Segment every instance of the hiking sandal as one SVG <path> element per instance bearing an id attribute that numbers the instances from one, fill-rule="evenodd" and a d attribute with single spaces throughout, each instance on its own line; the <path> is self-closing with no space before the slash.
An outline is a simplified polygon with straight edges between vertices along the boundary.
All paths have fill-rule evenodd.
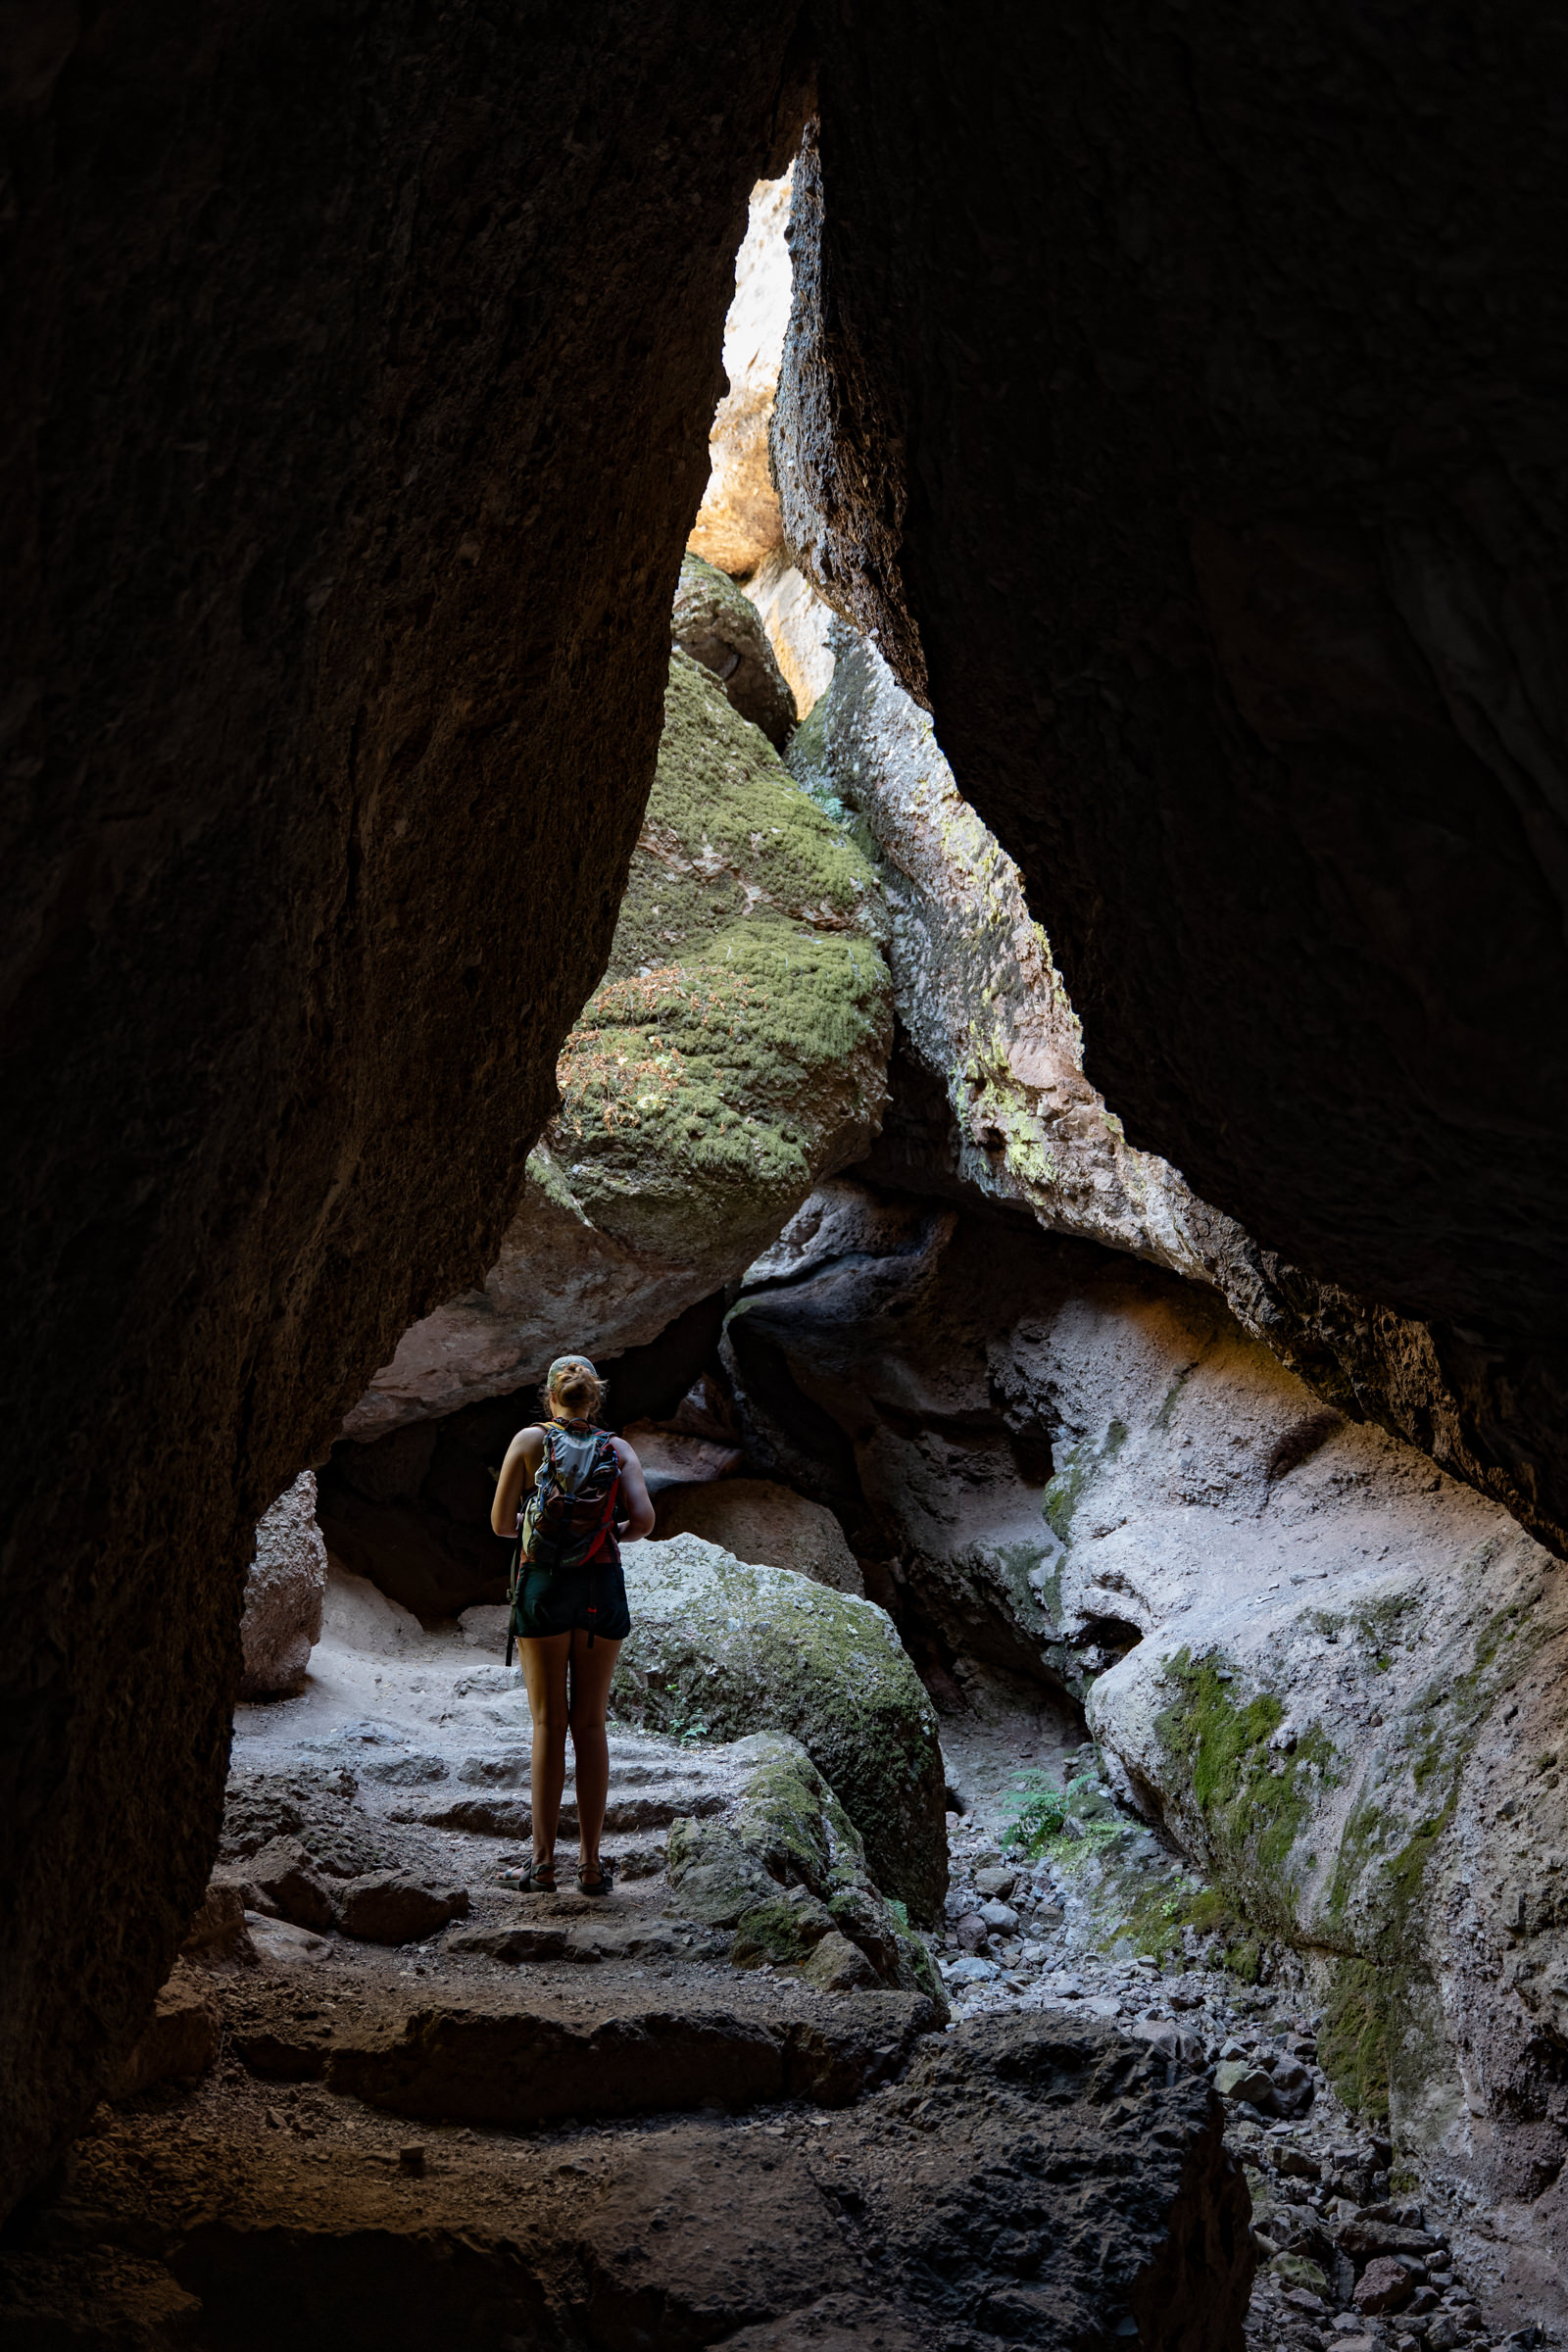
<path id="1" fill-rule="evenodd" d="M 577 1873 L 577 1884 L 580 1891 L 586 1896 L 596 1899 L 612 1891 L 614 1880 L 613 1866 L 601 1860 L 599 1879 L 589 1884 L 580 1868 Z"/>
<path id="2" fill-rule="evenodd" d="M 557 1892 L 556 1864 L 552 1861 L 543 1864 L 531 1862 L 519 1869 L 504 1870 L 496 1874 L 496 1883 L 504 1887 L 524 1892 Z"/>

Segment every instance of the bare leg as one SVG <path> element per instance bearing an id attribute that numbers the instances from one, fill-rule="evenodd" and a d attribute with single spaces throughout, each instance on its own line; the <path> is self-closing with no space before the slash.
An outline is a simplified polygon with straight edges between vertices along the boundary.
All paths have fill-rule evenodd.
<path id="1" fill-rule="evenodd" d="M 590 1881 L 598 1878 L 600 1841 L 608 1797 L 609 1767 L 606 1717 L 609 1690 L 621 1643 L 597 1637 L 590 1647 L 587 1634 L 575 1629 L 571 1636 L 569 1720 L 575 1759 L 575 1780 L 580 1828 L 580 1870 Z"/>
<path id="2" fill-rule="evenodd" d="M 518 1640 L 518 1650 L 532 1716 L 531 1807 L 533 1855 L 536 1866 L 553 1865 L 564 1776 L 564 1749 L 568 1722 L 567 1665 L 573 1635 Z"/>

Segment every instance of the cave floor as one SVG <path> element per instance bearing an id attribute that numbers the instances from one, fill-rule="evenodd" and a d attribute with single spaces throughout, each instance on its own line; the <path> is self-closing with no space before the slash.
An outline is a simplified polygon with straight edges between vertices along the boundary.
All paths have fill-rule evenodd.
<path id="1" fill-rule="evenodd" d="M 933 1937 L 955 2008 L 947 2034 L 923 1995 L 822 1992 L 781 1971 L 733 1967 L 724 1935 L 682 1915 L 662 1870 L 668 1822 L 725 1799 L 717 1753 L 612 1727 L 608 1851 L 623 1874 L 607 1902 L 574 1893 L 564 1838 L 562 1894 L 528 1897 L 497 1886 L 496 1872 L 524 1855 L 528 1720 L 518 1677 L 449 1630 L 382 1655 L 324 1641 L 299 1698 L 239 1710 L 232 1762 L 260 1838 L 314 1808 L 365 1856 L 465 1895 L 463 1915 L 417 1941 L 386 1946 L 251 1915 L 255 1960 L 206 1977 L 222 2023 L 219 2062 L 205 2078 L 99 2108 L 10 2283 L 36 2265 L 40 2310 L 87 2273 L 113 2324 L 95 2333 L 88 2287 L 71 2342 L 228 2347 L 280 2340 L 418 2345 L 444 2337 L 499 2347 L 732 2344 L 745 2352 L 870 2344 L 892 2352 L 1072 2341 L 1073 2281 L 1046 2290 L 1028 2232 L 1006 2229 L 1041 2120 L 985 2073 L 997 2034 L 1125 2049 L 1150 2074 L 1144 2113 L 1152 2158 L 1161 2097 L 1207 2100 L 1199 2069 L 1275 2046 L 1312 2047 L 1301 1988 L 1103 1950 L 1100 1916 L 1074 1857 L 1004 1861 L 1005 1819 L 1020 1764 L 1058 1782 L 1071 1765 L 1072 1730 L 1036 1711 L 945 1727 L 950 1773 L 969 1808 L 953 1831 L 949 1933 Z M 1493 2260 L 1475 2218 L 1441 2215 L 1416 2189 L 1390 2196 L 1385 2150 L 1346 2113 L 1316 2068 L 1310 2114 L 1286 2126 L 1230 2106 L 1224 2138 L 1246 2167 L 1264 2255 L 1245 2327 L 1250 2352 L 1432 2352 L 1493 2345 L 1535 2317 Z M 1452 2240 L 1458 2260 L 1429 2262 L 1428 2313 L 1360 2316 L 1348 2306 L 1348 2270 L 1319 2292 L 1289 2247 L 1323 2248 L 1349 2220 Z M 973 2082 L 919 2089 L 930 2050 L 972 2053 Z M 966 1950 L 956 1930 L 988 1896 L 979 1874 L 1012 1917 Z M 990 2255 L 955 2204 L 981 2183 Z"/>

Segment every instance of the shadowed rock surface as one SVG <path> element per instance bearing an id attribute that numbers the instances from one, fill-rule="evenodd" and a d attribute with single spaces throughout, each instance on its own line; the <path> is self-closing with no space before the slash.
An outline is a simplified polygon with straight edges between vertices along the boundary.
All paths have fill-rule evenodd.
<path id="1" fill-rule="evenodd" d="M 6 1218 L 12 1360 L 29 1367 L 7 1420 L 3 2133 L 0 2204 L 42 2164 L 137 2030 L 206 1878 L 218 1817 L 245 1567 L 255 1521 L 329 1436 L 411 1320 L 491 1264 L 552 1095 L 556 1052 L 601 971 L 655 760 L 673 580 L 703 484 L 733 258 L 757 172 L 783 168 L 797 119 L 789 4 L 735 16 L 703 3 L 435 19 L 413 7 L 304 13 L 279 1 L 208 19 L 30 12 L 9 41 L 6 573 L 10 734 L 5 1099 L 21 1111 Z"/>
<path id="2" fill-rule="evenodd" d="M 908 1119 L 895 1148 L 902 1182 L 937 1193 L 964 1188 L 1028 1209 L 1043 1226 L 1124 1249 L 1217 1289 L 1241 1322 L 1340 1412 L 1378 1423 L 1494 1498 L 1559 1551 L 1565 1537 L 1553 1507 L 1497 1459 L 1467 1408 L 1453 1348 L 1426 1326 L 1358 1298 L 1259 1248 L 1235 1220 L 1200 1199 L 1169 1162 L 1128 1145 L 1122 1124 L 1083 1075 L 1083 1029 L 1065 994 L 1045 932 L 1026 905 L 1020 872 L 958 791 L 927 714 L 896 682 L 875 646 L 833 619 L 837 650 L 830 685 L 789 746 L 791 771 L 831 810 L 860 818 L 889 908 L 896 1007 L 913 1057 L 946 1094 L 949 1118 L 921 1149 Z M 1530 1408 L 1555 1427 L 1555 1404 L 1539 1393 Z"/>
<path id="3" fill-rule="evenodd" d="M 1129 2336 L 1158 2352 L 1238 2352 L 1253 2257 L 1242 2171 L 1221 2141 L 1218 2103 L 1202 2080 L 1098 2026 L 1051 2016 L 978 2022 L 911 2053 L 892 2017 L 900 1995 L 824 2002 L 828 2039 L 844 2046 L 826 2116 L 764 2105 L 760 2121 L 654 2114 L 563 2143 L 454 2130 L 442 2117 L 442 2067 L 452 2079 L 448 2114 L 467 2111 L 460 2045 L 425 2032 L 417 2162 L 399 2163 L 408 2132 L 343 2097 L 304 2088 L 270 2132 L 261 2113 L 277 2094 L 239 2068 L 189 2116 L 108 2112 L 78 2152 L 70 2187 L 36 2225 L 32 2249 L 0 2257 L 0 2313 L 55 2315 L 91 2299 L 79 2277 L 88 2247 L 115 2296 L 99 2319 L 123 2326 L 126 2306 L 182 2312 L 207 2341 L 419 2352 L 454 2329 L 480 2352 L 511 2345 L 678 2348 L 880 2344 L 894 2352 L 957 2352 L 1021 2340 L 1053 2352 L 1106 2352 Z M 643 2053 L 645 2096 L 662 2088 L 665 2043 L 681 2104 L 700 2091 L 713 2028 L 695 2010 L 624 2020 L 628 2054 Z M 756 2083 L 734 2078 L 741 2098 L 777 2098 L 778 2055 L 758 2023 Z M 879 2035 L 883 2089 L 861 2098 L 851 2050 L 856 2033 Z M 812 2031 L 804 2011 L 793 2029 L 808 2077 Z M 997 2230 L 997 2180 L 1007 2182 L 1007 2228 Z M 566 2046 L 586 2029 L 564 2020 L 555 2036 Z"/>
<path id="4" fill-rule="evenodd" d="M 820 137 L 797 166 L 792 230 L 796 304 L 773 431 L 789 547 L 929 709 L 961 788 L 1018 864 L 1086 1031 L 1086 1069 L 1141 1149 L 1158 1152 L 1259 1243 L 1337 1290 L 1318 1318 L 1324 1361 L 1392 1400 L 1416 1443 L 1446 1424 L 1491 1490 L 1561 1550 L 1568 1540 L 1568 1359 L 1564 1359 L 1568 839 L 1559 598 L 1568 431 L 1553 384 L 1568 341 L 1568 310 L 1553 261 L 1568 222 L 1568 180 L 1551 111 L 1565 65 L 1562 24 L 1542 18 L 1492 45 L 1456 11 L 1410 38 L 1401 13 L 1376 9 L 1349 38 L 1333 11 L 1188 9 L 1124 40 L 1096 8 L 1006 9 L 978 43 L 941 10 L 877 4 L 824 19 Z"/>
<path id="5" fill-rule="evenodd" d="M 105 2082 L 137 2082 L 129 2124 L 103 2119 L 3 2256 L 22 2327 L 46 2340 L 1233 2341 L 1250 2253 L 1207 2066 L 1275 2177 L 1265 2250 L 1275 2338 L 1320 2352 L 1321 2299 L 1476 2332 L 1443 2237 L 1398 2185 L 1493 2200 L 1508 2296 L 1562 2310 L 1560 1593 L 1530 1537 L 1323 1399 L 1406 1435 L 1561 1545 L 1564 1359 L 1561 26 L 1200 1 L 1155 24 L 1009 1 L 981 32 L 918 1 L 814 12 L 823 126 L 798 174 L 797 317 L 777 441 L 790 532 L 748 577 L 800 710 L 832 666 L 791 551 L 936 710 L 977 886 L 926 892 L 933 958 L 906 957 L 898 1132 L 778 1234 L 802 1193 L 863 1148 L 882 1115 L 887 1001 L 874 922 L 829 894 L 759 899 L 736 837 L 643 834 L 713 966 L 668 989 L 663 895 L 620 916 L 638 952 L 605 975 L 663 672 L 663 617 L 717 383 L 716 326 L 747 180 L 781 170 L 814 60 L 790 58 L 791 11 L 738 25 L 704 6 L 374 20 L 265 5 L 193 25 L 103 11 L 22 24 L 7 56 L 13 941 L 7 1100 L 41 1106 L 8 1215 L 23 1407 L 10 1420 L 3 2200 Z M 883 1706 L 866 1604 L 687 1538 L 644 1576 L 632 1707 L 668 1736 L 615 1730 L 619 1908 L 508 1893 L 492 1877 L 530 1824 L 516 1677 L 340 1582 L 325 1642 L 297 1692 L 254 1711 L 217 1880 L 194 1909 L 215 1835 L 249 1525 L 314 1455 L 410 1319 L 492 1269 L 532 1161 L 579 1322 L 595 1279 L 564 1226 L 612 1243 L 616 1345 L 679 1352 L 665 1319 L 708 1318 L 702 1359 L 639 1405 L 670 1474 L 729 1428 L 660 1422 L 698 1380 L 705 1414 L 736 1380 L 752 1464 L 830 1501 L 907 1634 L 956 1734 L 967 1822 L 985 1719 L 1065 1758 L 1088 1710 L 1102 1749 L 1065 1790 L 1035 1788 L 1049 1868 L 1021 1883 L 971 1834 L 943 1932 L 942 1764 L 924 1697 Z M 465 2141 L 462 2209 L 387 2226 L 425 2159 L 361 2104 L 324 2229 L 303 2218 L 291 2118 L 361 2089 L 853 2096 L 909 2064 L 897 2182 L 834 2145 L 797 2203 L 734 2116 L 679 2128 L 723 2136 L 692 2175 L 683 2240 L 667 2170 L 577 2133 L 560 2230 L 530 2268 L 515 2235 L 535 2149 L 488 2202 Z M 452 1540 L 411 1548 L 401 1596 L 445 1607 L 487 1591 L 493 1553 L 466 1544 L 508 1393 L 549 1336 L 443 1368 L 446 1330 L 390 1423 L 480 1396 L 463 1442 L 392 1425 L 355 1493 L 366 1514 L 429 1502 Z M 1056 1085 L 1080 1228 L 1159 1255 L 1133 1180 L 1157 1146 L 1204 1272 L 1319 1392 L 1310 1401 L 1205 1295 L 975 1206 L 966 1179 L 1040 1215 L 1037 927 L 1006 920 L 1024 879 L 1089 1033 L 1088 1074 Z M 726 689 L 762 645 L 728 586 L 676 656 L 671 733 L 705 697 L 746 781 Z M 914 2057 L 900 1889 L 941 1936 L 959 2011 L 1035 2005 Z M 1078 1931 L 1102 2015 L 1143 2047 L 1038 2063 L 1050 1972 Z M 1176 1949 L 1321 2001 L 1230 2046 Z M 176 2086 L 214 2045 L 181 1972 L 148 2004 L 174 1943 L 257 1973 L 195 2091 Z M 1325 2072 L 1375 2120 L 1367 2146 L 1263 2142 Z M 829 1762 L 698 1754 L 760 1702 Z M 978 1092 L 915 1017 L 970 1035 Z M 702 2232 L 742 2199 L 728 2274 Z"/>
<path id="6" fill-rule="evenodd" d="M 1157 1824 L 1222 1893 L 1238 1928 L 1303 1953 L 1323 2020 L 1323 2062 L 1351 2104 L 1388 2121 L 1405 2163 L 1507 2208 L 1498 2226 L 1557 2310 L 1565 2238 L 1556 2189 L 1568 2130 L 1556 2049 L 1568 2030 L 1557 1878 L 1567 1824 L 1559 1734 L 1568 1616 L 1557 1564 L 1505 1514 L 1383 1433 L 1334 1416 L 1202 1288 L 1092 1247 L 842 1179 L 815 1196 L 761 1265 L 727 1328 L 750 1452 L 789 1476 L 829 1456 L 823 1426 L 838 1438 L 836 1506 L 954 1709 L 995 1707 L 997 1688 L 1053 1685 L 1081 1704 L 1125 1800 Z M 1127 1880 L 1106 1934 L 1127 1917 L 1158 1953 L 1200 1901 Z"/>

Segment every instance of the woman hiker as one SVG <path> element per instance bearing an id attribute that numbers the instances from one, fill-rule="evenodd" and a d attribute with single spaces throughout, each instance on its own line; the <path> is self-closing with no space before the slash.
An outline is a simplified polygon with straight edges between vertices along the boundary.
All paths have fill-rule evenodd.
<path id="1" fill-rule="evenodd" d="M 656 1520 L 637 1454 L 626 1442 L 594 1427 L 606 1390 L 586 1356 L 568 1354 L 551 1363 L 545 1386 L 547 1420 L 516 1433 L 501 1467 L 492 1512 L 494 1532 L 509 1538 L 518 1535 L 525 1501 L 538 1484 L 538 1533 L 523 1536 L 512 1615 L 532 1715 L 531 1807 L 533 1859 L 525 1870 L 503 1875 L 503 1883 L 541 1892 L 556 1888 L 555 1843 L 564 1786 L 565 1732 L 572 1733 L 579 1830 L 578 1887 L 595 1897 L 608 1892 L 614 1876 L 598 1852 L 608 1797 L 607 1699 L 618 1650 L 631 1626 L 616 1536 L 634 1540 L 650 1534 Z"/>

